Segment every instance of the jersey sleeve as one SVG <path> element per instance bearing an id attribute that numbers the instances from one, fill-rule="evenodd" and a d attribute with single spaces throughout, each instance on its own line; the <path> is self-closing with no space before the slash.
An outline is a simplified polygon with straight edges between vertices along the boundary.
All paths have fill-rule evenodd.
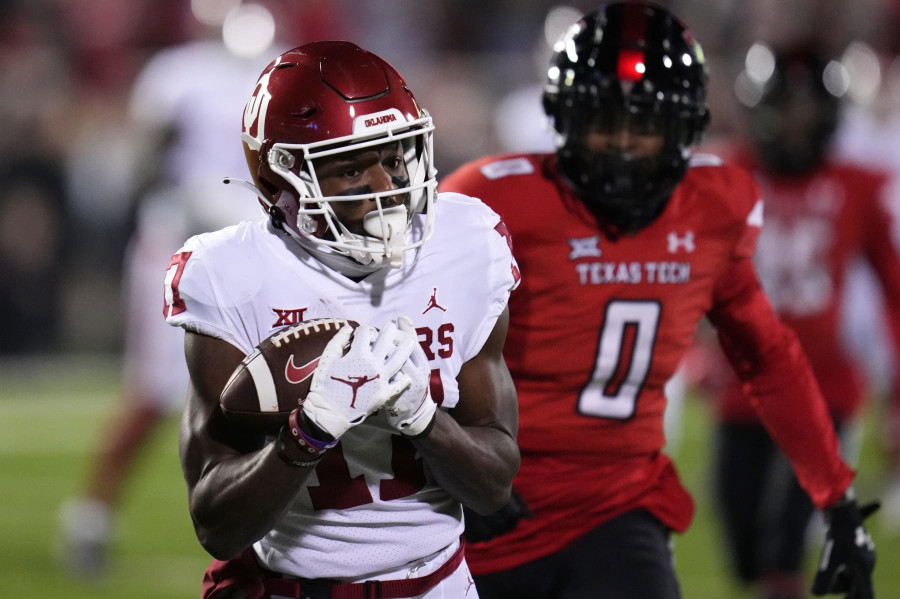
<path id="1" fill-rule="evenodd" d="M 754 255 L 763 223 L 763 202 L 762 198 L 757 198 L 751 210 L 748 214 L 745 220 L 745 225 L 735 249 L 734 258 L 739 259 L 750 258 Z"/>
<path id="2" fill-rule="evenodd" d="M 520 271 L 512 252 L 513 241 L 501 217 L 479 200 L 457 194 L 446 194 L 453 201 L 470 202 L 477 207 L 479 226 L 475 229 L 479 234 L 472 240 L 479 239 L 485 245 L 482 252 L 475 247 L 465 249 L 473 256 L 479 256 L 480 263 L 472 266 L 487 275 L 480 280 L 487 280 L 488 284 L 484 289 L 485 297 L 485 308 L 479 310 L 474 331 L 462 348 L 464 361 L 474 358 L 480 351 L 509 301 L 510 294 L 518 285 L 521 278 Z"/>
<path id="3" fill-rule="evenodd" d="M 218 338 L 228 342 L 248 354 L 252 351 L 253 343 L 249 336 L 239 334 L 247 329 L 240 317 L 238 307 L 239 301 L 235 301 L 212 267 L 213 261 L 209 260 L 208 250 L 201 236 L 190 238 L 173 257 L 166 272 L 164 316 L 168 324 L 190 331 Z"/>
<path id="4" fill-rule="evenodd" d="M 763 223 L 764 204 L 761 191 L 757 183 L 750 173 L 742 168 L 732 165 L 722 170 L 727 176 L 725 193 L 732 197 L 731 205 L 737 213 L 736 217 L 742 221 L 743 225 L 734 249 L 733 258 L 738 259 L 750 258 L 754 255 Z"/>
<path id="5" fill-rule="evenodd" d="M 708 235 L 714 235 L 731 248 L 728 257 L 734 261 L 754 256 L 763 223 L 763 197 L 759 186 L 752 174 L 741 165 L 725 162 L 708 155 L 695 155 L 680 188 L 681 193 L 673 201 L 674 207 L 667 209 L 672 218 L 688 218 L 688 214 L 695 215 L 704 221 Z"/>
<path id="6" fill-rule="evenodd" d="M 777 318 L 761 288 L 751 260 L 747 258 L 734 261 L 731 268 L 717 281 L 713 306 L 708 315 L 711 323 L 716 327 L 722 347 L 743 383 L 745 390 L 769 433 L 790 461 L 800 483 L 817 507 L 822 508 L 838 500 L 853 480 L 854 473 L 840 457 L 838 441 L 823 398 L 805 355 L 795 334 Z"/>

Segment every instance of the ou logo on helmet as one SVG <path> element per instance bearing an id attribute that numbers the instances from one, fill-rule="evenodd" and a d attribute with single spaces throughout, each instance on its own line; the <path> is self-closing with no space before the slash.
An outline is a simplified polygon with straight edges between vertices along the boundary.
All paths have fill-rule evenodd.
<path id="1" fill-rule="evenodd" d="M 259 150 L 265 138 L 264 127 L 267 109 L 272 96 L 268 89 L 268 82 L 277 64 L 260 78 L 245 108 L 243 119 L 243 129 L 242 138 L 252 150 Z M 256 128 L 256 135 L 252 133 Z"/>

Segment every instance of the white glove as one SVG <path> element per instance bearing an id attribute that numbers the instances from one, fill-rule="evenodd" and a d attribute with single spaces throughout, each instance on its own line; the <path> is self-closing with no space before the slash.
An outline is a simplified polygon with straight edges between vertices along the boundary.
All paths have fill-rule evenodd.
<path id="1" fill-rule="evenodd" d="M 388 422 L 392 428 L 409 437 L 416 437 L 428 431 L 435 417 L 437 405 L 431 398 L 430 389 L 431 370 L 426 355 L 418 342 L 417 335 L 411 319 L 402 315 L 398 320 L 399 331 L 410 336 L 416 344 L 409 357 L 399 371 L 410 379 L 410 386 L 398 397 L 385 405 Z"/>
<path id="2" fill-rule="evenodd" d="M 309 392 L 301 407 L 310 421 L 336 439 L 408 388 L 411 384 L 410 377 L 399 370 L 418 343 L 390 322 L 379 331 L 370 325 L 359 325 L 355 331 L 346 324 L 326 345 L 313 375 Z M 349 351 L 344 355 L 344 348 L 353 336 Z"/>

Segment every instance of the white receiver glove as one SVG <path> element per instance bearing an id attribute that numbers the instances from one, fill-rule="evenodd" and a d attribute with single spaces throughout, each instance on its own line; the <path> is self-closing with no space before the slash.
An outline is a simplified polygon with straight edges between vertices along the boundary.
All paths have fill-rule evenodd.
<path id="1" fill-rule="evenodd" d="M 309 392 L 301 408 L 310 421 L 336 439 L 408 388 L 411 383 L 410 377 L 399 370 L 419 343 L 400 330 L 390 321 L 379 331 L 370 325 L 360 325 L 355 330 L 345 325 L 326 345 L 312 378 Z M 351 346 L 345 356 L 344 348 L 349 342 Z"/>
<path id="2" fill-rule="evenodd" d="M 431 398 L 430 389 L 431 372 L 428 360 L 418 341 L 417 335 L 412 320 L 404 315 L 398 319 L 398 330 L 413 339 L 415 346 L 399 371 L 410 379 L 410 386 L 399 396 L 385 405 L 388 424 L 405 436 L 415 437 L 427 432 L 435 417 L 437 405 Z"/>

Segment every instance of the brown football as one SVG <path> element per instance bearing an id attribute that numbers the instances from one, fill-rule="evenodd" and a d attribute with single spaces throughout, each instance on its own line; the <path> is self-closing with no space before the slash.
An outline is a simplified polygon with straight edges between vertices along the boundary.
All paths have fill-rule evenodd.
<path id="1" fill-rule="evenodd" d="M 277 331 L 260 343 L 241 363 L 232 374 L 220 396 L 220 405 L 226 417 L 247 426 L 274 434 L 286 423 L 289 413 L 296 408 L 309 391 L 312 375 L 327 344 L 345 324 L 356 329 L 358 322 L 340 319 L 317 319 L 302 322 L 296 325 Z"/>

